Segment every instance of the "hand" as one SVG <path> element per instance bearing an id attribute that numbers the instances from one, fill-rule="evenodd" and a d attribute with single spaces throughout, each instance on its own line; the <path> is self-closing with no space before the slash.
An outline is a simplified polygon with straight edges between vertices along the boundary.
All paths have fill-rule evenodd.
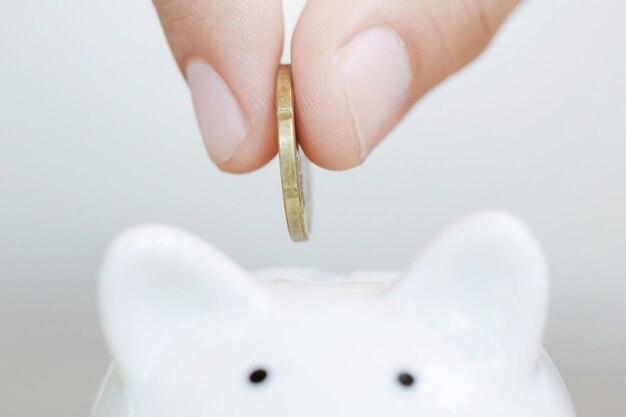
<path id="1" fill-rule="evenodd" d="M 484 49 L 501 23 L 519 1 L 510 0 L 309 0 L 293 33 L 292 68 L 295 87 L 299 141 L 306 154 L 315 163 L 328 169 L 346 169 L 359 165 L 420 97 L 442 80 L 468 63 Z M 247 172 L 266 164 L 277 152 L 274 84 L 283 45 L 282 5 L 280 0 L 154 0 L 166 35 L 178 65 L 188 81 L 201 131 L 210 157 L 222 170 L 230 172 Z"/>

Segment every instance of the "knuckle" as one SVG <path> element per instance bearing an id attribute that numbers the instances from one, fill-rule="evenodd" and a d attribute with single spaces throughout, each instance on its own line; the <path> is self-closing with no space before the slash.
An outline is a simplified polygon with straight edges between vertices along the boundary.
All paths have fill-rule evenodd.
<path id="1" fill-rule="evenodd" d="M 487 47 L 495 31 L 495 26 L 492 22 L 489 7 L 485 0 L 457 0 L 437 4 L 441 8 L 438 13 L 434 13 L 433 24 L 438 32 L 450 65 L 455 70 L 468 63 Z"/>
<path id="2" fill-rule="evenodd" d="M 482 48 L 486 47 L 493 36 L 495 30 L 494 25 L 491 20 L 491 14 L 485 1 L 486 0 L 465 0 L 470 18 L 470 20 L 473 24 L 478 42 Z"/>
<path id="3" fill-rule="evenodd" d="M 203 8 L 199 5 L 197 1 L 189 0 L 152 0 L 153 4 L 157 10 L 163 27 L 166 32 L 177 32 L 180 27 L 201 19 L 204 18 Z"/>

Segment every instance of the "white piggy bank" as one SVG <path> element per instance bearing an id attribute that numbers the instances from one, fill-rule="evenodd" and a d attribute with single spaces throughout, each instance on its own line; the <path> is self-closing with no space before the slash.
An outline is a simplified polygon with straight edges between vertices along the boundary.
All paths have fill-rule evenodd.
<path id="1" fill-rule="evenodd" d="M 549 281 L 545 262 L 537 242 L 522 224 L 504 213 L 490 212 L 473 216 L 450 229 L 423 253 L 413 267 L 396 278 L 395 274 L 360 272 L 340 279 L 305 270 L 280 269 L 249 275 L 212 247 L 187 234 L 166 226 L 146 226 L 128 232 L 115 242 L 106 257 L 100 281 L 99 297 L 102 324 L 115 363 L 105 380 L 93 413 L 95 417 L 397 417 L 571 417 L 576 416 L 563 383 L 541 345 L 547 309 Z"/>

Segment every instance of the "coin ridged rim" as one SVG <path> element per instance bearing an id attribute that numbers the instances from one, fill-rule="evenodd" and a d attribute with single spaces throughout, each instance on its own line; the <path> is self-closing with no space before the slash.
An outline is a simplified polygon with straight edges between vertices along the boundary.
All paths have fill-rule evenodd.
<path id="1" fill-rule="evenodd" d="M 289 233 L 293 241 L 303 241 L 309 239 L 304 211 L 305 204 L 300 161 L 295 122 L 293 84 L 290 65 L 281 65 L 278 71 L 276 85 L 276 108 L 278 135 L 278 149 L 284 207 Z"/>

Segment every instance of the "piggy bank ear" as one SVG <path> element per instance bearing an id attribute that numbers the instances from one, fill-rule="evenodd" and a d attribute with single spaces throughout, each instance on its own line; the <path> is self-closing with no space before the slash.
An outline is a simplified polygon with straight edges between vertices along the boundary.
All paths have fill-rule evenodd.
<path id="1" fill-rule="evenodd" d="M 497 212 L 484 212 L 469 218 L 452 227 L 430 246 L 393 290 L 409 306 L 422 307 L 450 331 L 478 331 L 489 340 L 489 344 L 516 368 L 523 372 L 531 369 L 541 350 L 541 342 L 545 323 L 549 285 L 547 269 L 540 247 L 532 235 L 522 223 L 508 214 Z"/>
<path id="2" fill-rule="evenodd" d="M 265 299 L 261 291 L 245 273 L 221 253 L 194 237 L 170 227 L 157 225 L 151 225 L 137 228 L 125 233 L 114 242 L 106 255 L 101 272 L 99 287 L 99 301 L 100 313 L 106 339 L 116 363 L 125 379 L 139 376 L 158 344 L 176 331 L 179 327 L 204 315 L 221 311 L 255 308 L 263 305 Z"/>

